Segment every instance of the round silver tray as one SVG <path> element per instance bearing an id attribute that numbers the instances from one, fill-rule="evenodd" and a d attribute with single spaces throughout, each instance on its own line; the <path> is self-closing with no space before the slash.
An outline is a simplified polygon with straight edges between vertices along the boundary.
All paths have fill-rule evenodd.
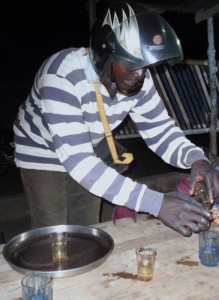
<path id="1" fill-rule="evenodd" d="M 47 272 L 53 277 L 66 277 L 80 274 L 91 270 L 97 267 L 105 261 L 113 250 L 114 244 L 112 237 L 107 233 L 102 230 L 86 226 L 76 225 L 57 225 L 59 226 L 44 227 L 31 230 L 16 236 L 6 243 L 3 249 L 3 255 L 8 264 L 14 269 L 19 272 L 25 274 L 32 272 Z M 66 261 L 58 266 L 54 266 L 52 260 L 50 234 L 53 232 L 68 232 L 68 238 L 67 251 L 68 253 Z"/>

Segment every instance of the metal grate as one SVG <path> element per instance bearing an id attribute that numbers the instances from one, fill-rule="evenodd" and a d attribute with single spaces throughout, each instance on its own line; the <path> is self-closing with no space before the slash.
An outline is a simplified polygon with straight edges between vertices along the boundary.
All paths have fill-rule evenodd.
<path id="1" fill-rule="evenodd" d="M 206 61 L 187 60 L 182 63 L 176 65 L 172 67 L 166 64 L 157 66 L 152 68 L 151 71 L 157 89 L 164 102 L 169 114 L 175 119 L 176 123 L 187 135 L 192 134 L 198 134 L 205 133 L 210 131 L 210 99 L 208 83 L 209 84 L 208 66 Z M 115 132 L 116 138 L 131 138 L 140 136 L 136 127 L 133 123 L 129 115 Z M 217 97 L 219 103 L 219 70 L 218 72 L 219 62 L 217 62 L 216 85 Z"/>

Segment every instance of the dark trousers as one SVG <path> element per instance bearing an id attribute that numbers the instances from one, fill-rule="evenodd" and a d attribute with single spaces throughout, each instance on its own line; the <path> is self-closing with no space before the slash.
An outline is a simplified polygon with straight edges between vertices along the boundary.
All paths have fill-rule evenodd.
<path id="1" fill-rule="evenodd" d="M 32 229 L 33 228 L 65 224 L 74 225 L 90 225 L 98 223 L 100 219 L 100 207 L 101 199 L 98 197 L 92 194 L 71 178 L 69 174 L 65 172 L 50 171 L 27 169 L 20 168 L 21 177 L 25 193 L 26 194 L 30 210 L 31 222 Z"/>

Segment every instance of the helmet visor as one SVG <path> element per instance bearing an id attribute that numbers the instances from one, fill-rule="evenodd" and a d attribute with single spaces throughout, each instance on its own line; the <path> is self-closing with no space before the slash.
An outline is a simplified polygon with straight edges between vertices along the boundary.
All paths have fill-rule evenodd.
<path id="1" fill-rule="evenodd" d="M 123 61 L 126 65 L 126 68 L 132 71 L 150 65 L 166 61 L 172 64 L 176 63 L 182 60 L 183 56 L 181 45 L 179 40 L 172 28 L 161 16 L 147 12 L 143 12 L 128 18 L 124 17 L 124 21 L 118 24 L 118 26 L 114 26 L 113 31 L 111 31 L 106 38 L 113 50 L 112 52 L 112 56 Z"/>

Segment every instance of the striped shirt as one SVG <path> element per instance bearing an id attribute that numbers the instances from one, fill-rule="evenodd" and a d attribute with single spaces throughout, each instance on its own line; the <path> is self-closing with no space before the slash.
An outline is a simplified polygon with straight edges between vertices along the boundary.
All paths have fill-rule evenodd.
<path id="1" fill-rule="evenodd" d="M 111 202 L 118 205 L 124 205 L 136 211 L 147 212 L 157 217 L 163 198 L 163 194 L 149 189 L 145 184 L 141 184 L 119 174 L 113 169 L 109 167 L 95 154 L 93 148 L 104 138 L 104 129 L 100 119 L 93 82 L 99 80 L 92 67 L 88 54 L 84 48 L 77 49 L 71 48 L 59 52 L 52 56 L 44 62 L 36 75 L 34 83 L 28 98 L 21 106 L 14 124 L 15 142 L 15 157 L 16 165 L 21 168 L 67 172 L 79 183 L 90 192 Z M 99 90 L 102 94 L 105 111 L 111 130 L 115 129 L 125 118 L 129 114 L 135 124 L 148 147 L 169 164 L 181 168 L 190 168 L 193 162 L 200 159 L 206 159 L 202 150 L 190 142 L 176 125 L 173 119 L 169 117 L 163 103 L 156 90 L 149 70 L 147 70 L 143 87 L 137 95 L 129 97 L 118 93 L 112 100 L 105 87 L 99 83 Z"/>

